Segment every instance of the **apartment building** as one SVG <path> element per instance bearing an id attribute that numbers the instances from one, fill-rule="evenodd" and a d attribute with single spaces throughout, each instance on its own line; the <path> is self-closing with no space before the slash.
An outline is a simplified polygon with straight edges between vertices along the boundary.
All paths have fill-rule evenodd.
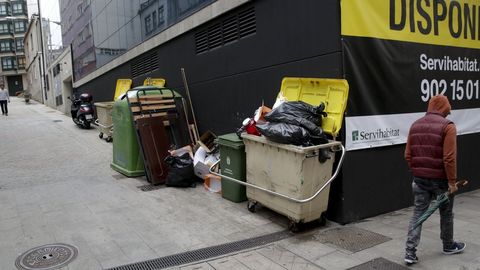
<path id="1" fill-rule="evenodd" d="M 14 95 L 18 91 L 23 91 L 26 83 L 26 63 L 24 51 L 24 35 L 26 31 L 28 23 L 27 0 L 0 0 L 0 60 L 1 64 L 0 77 L 0 81 L 4 83 L 9 89 L 10 95 Z"/>

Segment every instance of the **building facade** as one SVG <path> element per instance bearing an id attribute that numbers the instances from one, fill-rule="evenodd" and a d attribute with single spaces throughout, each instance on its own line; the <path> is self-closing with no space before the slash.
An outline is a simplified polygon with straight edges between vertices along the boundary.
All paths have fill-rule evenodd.
<path id="1" fill-rule="evenodd" d="M 94 72 L 99 68 L 103 66 L 154 36 L 206 6 L 215 0 L 120 0 L 114 1 L 78 0 L 60 0 L 60 12 L 62 24 L 62 39 L 64 47 L 72 44 L 72 50 L 75 82 Z"/>
<path id="2" fill-rule="evenodd" d="M 68 115 L 70 114 L 70 107 L 71 103 L 68 98 L 72 96 L 73 87 L 72 64 L 72 59 L 70 47 L 66 47 L 59 55 L 57 55 L 53 61 L 49 66 L 48 71 L 48 76 L 50 84 L 50 89 L 48 92 L 48 98 L 50 106 Z"/>
<path id="3" fill-rule="evenodd" d="M 1 64 L 0 77 L 0 81 L 4 83 L 9 90 L 10 95 L 14 95 L 17 91 L 23 91 L 26 83 L 26 61 L 24 51 L 24 35 L 27 29 L 28 19 L 27 4 L 27 0 L 0 0 L 0 60 Z"/>
<path id="4" fill-rule="evenodd" d="M 43 56 L 41 44 L 42 40 L 41 38 L 40 21 L 38 15 L 33 14 L 31 17 L 26 31 L 24 37 L 25 68 L 26 83 L 25 90 L 30 93 L 33 99 L 39 102 L 49 105 L 48 102 L 47 88 L 44 86 L 45 82 L 42 78 L 44 73 L 43 68 Z M 44 31 L 46 31 L 46 22 L 44 19 L 43 23 Z M 46 47 L 46 39 L 43 39 L 44 45 Z"/>

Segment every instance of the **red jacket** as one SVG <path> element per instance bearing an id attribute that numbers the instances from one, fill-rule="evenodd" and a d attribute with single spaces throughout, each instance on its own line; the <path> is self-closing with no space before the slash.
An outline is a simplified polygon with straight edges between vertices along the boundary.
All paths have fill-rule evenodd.
<path id="1" fill-rule="evenodd" d="M 405 157 L 414 176 L 423 178 L 434 179 L 448 179 L 450 183 L 456 182 L 456 128 L 453 122 L 445 118 L 450 112 L 451 108 L 447 98 L 444 96 L 434 96 L 430 101 L 426 115 L 413 123 L 410 129 L 405 152 Z"/>

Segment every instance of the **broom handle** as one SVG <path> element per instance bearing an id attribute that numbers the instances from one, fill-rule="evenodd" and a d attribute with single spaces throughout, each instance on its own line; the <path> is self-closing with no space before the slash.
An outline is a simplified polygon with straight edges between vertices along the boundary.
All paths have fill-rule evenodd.
<path id="1" fill-rule="evenodd" d="M 190 94 L 188 85 L 184 68 L 182 67 L 181 69 L 182 77 L 184 85 L 187 95 L 190 106 L 191 111 L 192 113 L 192 117 L 194 122 L 195 128 L 194 130 L 196 134 L 196 137 L 199 138 L 198 126 L 196 120 L 196 119 Z"/>

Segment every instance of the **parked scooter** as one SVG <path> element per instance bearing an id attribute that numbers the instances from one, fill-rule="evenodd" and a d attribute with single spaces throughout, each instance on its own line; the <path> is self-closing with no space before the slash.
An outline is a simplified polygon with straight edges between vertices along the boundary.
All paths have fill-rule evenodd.
<path id="1" fill-rule="evenodd" d="M 88 129 L 94 121 L 94 109 L 92 103 L 93 98 L 91 94 L 86 93 L 82 93 L 77 99 L 74 94 L 72 99 L 68 97 L 72 102 L 71 109 L 71 114 L 73 122 L 79 126 Z"/>

